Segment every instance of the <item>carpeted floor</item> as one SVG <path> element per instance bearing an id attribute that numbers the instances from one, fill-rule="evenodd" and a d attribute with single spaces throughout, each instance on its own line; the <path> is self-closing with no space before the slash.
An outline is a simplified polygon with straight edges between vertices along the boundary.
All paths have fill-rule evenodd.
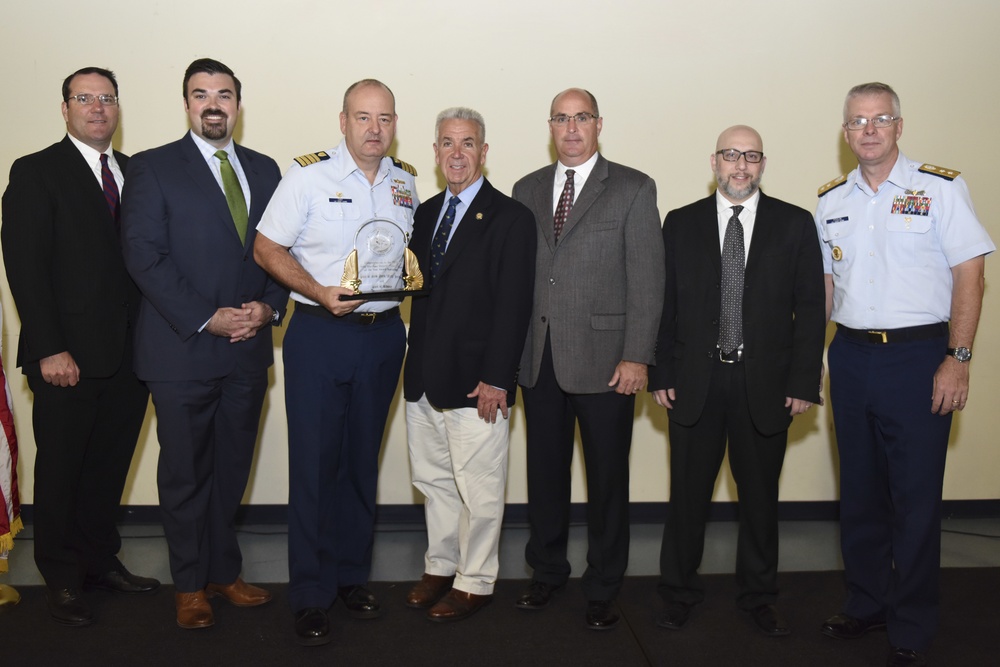
<path id="1" fill-rule="evenodd" d="M 835 641 L 819 634 L 820 622 L 838 610 L 843 595 L 842 572 L 790 572 L 779 575 L 782 589 L 779 605 L 794 631 L 790 638 L 770 639 L 757 632 L 749 616 L 734 607 L 735 585 L 732 575 L 707 576 L 708 596 L 681 633 L 657 628 L 653 620 L 660 606 L 653 577 L 628 578 L 618 601 L 623 620 L 608 632 L 592 632 L 583 624 L 584 600 L 576 580 L 558 594 L 548 609 L 531 613 L 515 609 L 512 603 L 526 582 L 505 580 L 498 584 L 493 604 L 466 621 L 442 625 L 426 621 L 421 611 L 406 608 L 402 603 L 409 584 L 374 583 L 370 586 L 383 603 L 383 617 L 368 622 L 350 619 L 340 604 L 332 608 L 333 642 L 324 647 L 304 648 L 295 644 L 284 583 L 269 586 L 276 599 L 262 608 L 239 609 L 213 599 L 217 625 L 206 630 L 184 631 L 174 624 L 172 588 L 166 587 L 153 597 L 126 597 L 98 591 L 86 593 L 98 621 L 88 628 L 62 628 L 48 618 L 41 587 L 21 587 L 22 603 L 0 614 L 0 666 L 100 665 L 153 667 L 159 665 L 461 665 L 573 665 L 765 666 L 856 667 L 884 665 L 888 649 L 886 633 L 874 633 L 855 641 Z M 1000 568 L 946 569 L 942 574 L 942 627 L 929 654 L 932 666 L 996 665 L 992 641 L 1000 630 L 1000 608 L 994 603 L 1000 587 Z"/>

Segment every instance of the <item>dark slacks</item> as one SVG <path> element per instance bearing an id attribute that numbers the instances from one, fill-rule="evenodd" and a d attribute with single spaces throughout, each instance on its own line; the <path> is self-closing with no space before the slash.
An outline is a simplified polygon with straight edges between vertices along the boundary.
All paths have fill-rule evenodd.
<path id="1" fill-rule="evenodd" d="M 297 312 L 292 316 L 283 344 L 286 405 L 289 439 L 289 599 L 293 612 L 309 607 L 327 608 L 335 601 L 338 587 L 366 584 L 371 568 L 379 452 L 389 408 L 397 387 L 405 346 L 405 329 L 399 316 L 367 325 Z"/>
<path id="2" fill-rule="evenodd" d="M 571 492 L 571 471 L 576 424 L 579 423 L 587 479 L 588 565 L 582 576 L 582 587 L 588 600 L 612 600 L 620 589 L 628 562 L 629 546 L 629 462 L 635 398 L 611 392 L 596 394 L 569 394 L 560 389 L 555 376 L 550 346 L 547 339 L 538 380 L 533 388 L 522 388 L 526 416 L 528 504 L 530 535 L 526 550 L 526 560 L 533 569 L 534 580 L 562 586 L 570 575 L 567 549 Z"/>
<path id="3" fill-rule="evenodd" d="M 717 477 L 728 446 L 729 464 L 738 489 L 739 517 L 736 574 L 739 589 L 737 605 L 746 610 L 774 602 L 777 596 L 778 534 L 778 485 L 787 442 L 787 430 L 766 437 L 755 429 L 748 409 L 745 367 L 742 363 L 726 364 L 719 361 L 714 364 L 708 395 L 702 415 L 694 425 L 684 426 L 671 420 L 669 424 L 671 493 L 661 549 L 659 591 L 665 600 L 693 605 L 704 601 L 704 585 L 698 573 L 703 554 L 706 524 Z M 684 388 L 678 387 L 679 398 Z"/>
<path id="4" fill-rule="evenodd" d="M 87 574 L 100 574 L 117 568 L 121 541 L 116 522 L 126 479 L 148 402 L 148 391 L 132 372 L 130 344 L 121 367 L 111 378 L 84 378 L 74 387 L 59 387 L 47 383 L 39 376 L 28 376 L 28 384 L 34 395 L 32 418 L 37 451 L 34 470 L 34 557 L 39 571 L 49 586 L 55 588 L 78 588 Z"/>
<path id="5" fill-rule="evenodd" d="M 885 618 L 891 645 L 926 651 L 938 626 L 941 510 L 944 469 L 952 416 L 931 414 L 933 375 L 943 360 L 948 338 L 880 345 L 852 340 L 837 333 L 829 349 L 831 396 L 840 462 L 841 542 L 848 592 L 843 611 L 856 618 Z"/>
<path id="6" fill-rule="evenodd" d="M 172 578 L 178 592 L 193 592 L 204 588 L 208 583 L 229 584 L 236 580 L 242 570 L 242 556 L 237 539 L 235 520 L 248 480 L 254 453 L 267 381 L 267 369 L 246 370 L 238 368 L 227 376 L 208 380 L 148 382 L 156 410 L 160 448 L 157 475 L 158 490 Z"/>

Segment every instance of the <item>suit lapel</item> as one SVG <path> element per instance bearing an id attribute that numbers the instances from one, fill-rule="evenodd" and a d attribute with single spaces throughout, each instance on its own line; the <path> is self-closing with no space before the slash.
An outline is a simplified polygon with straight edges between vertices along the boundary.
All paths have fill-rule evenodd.
<path id="1" fill-rule="evenodd" d="M 237 232 L 224 194 L 209 166 L 191 137 L 187 133 L 181 143 L 182 156 L 185 162 L 185 170 L 211 204 L 221 225 L 224 224 L 231 234 L 234 241 L 239 244 L 239 236 Z M 248 239 L 250 234 L 248 229 Z"/>
<path id="2" fill-rule="evenodd" d="M 554 211 L 553 204 L 553 192 L 555 176 L 555 163 L 543 172 L 536 183 L 533 194 L 533 201 L 530 207 L 533 211 L 538 212 L 536 222 L 540 229 L 550 251 L 554 251 L 555 247 L 553 224 Z"/>
<path id="3" fill-rule="evenodd" d="M 717 278 L 721 279 L 721 248 L 719 239 L 718 214 L 715 193 L 702 201 L 701 211 L 697 217 L 699 242 L 706 248 L 705 256 L 709 257 L 712 268 Z"/>
<path id="4" fill-rule="evenodd" d="M 263 214 L 268 198 L 261 189 L 261 179 L 256 162 L 248 151 L 238 144 L 234 144 L 238 159 L 248 183 L 251 199 L 250 208 L 248 214 L 248 225 L 245 242 L 245 253 L 252 248 L 257 225 Z M 233 226 L 235 232 L 235 223 Z"/>
<path id="5" fill-rule="evenodd" d="M 752 273 L 761 261 L 761 256 L 770 243 L 770 237 L 775 232 L 774 225 L 766 224 L 771 207 L 771 202 L 761 190 L 756 214 L 753 232 L 750 242 L 750 246 L 745 269 L 745 275 Z"/>
<path id="6" fill-rule="evenodd" d="M 83 156 L 67 135 L 59 146 L 62 153 L 60 169 L 63 169 L 71 188 L 76 189 L 85 194 L 89 204 L 93 210 L 93 215 L 80 215 L 80 224 L 88 224 L 92 221 L 99 223 L 92 232 L 109 236 L 109 240 L 118 243 L 116 227 L 102 189 L 98 183 L 91 166 L 87 164 Z M 118 165 L 124 169 L 124 164 Z"/>
<path id="7" fill-rule="evenodd" d="M 463 248 L 473 239 L 478 237 L 489 222 L 492 213 L 491 208 L 493 196 L 493 186 L 484 178 L 484 183 L 464 214 L 447 247 L 440 274 L 442 277 L 461 253 Z"/>
<path id="8" fill-rule="evenodd" d="M 603 156 L 599 156 L 596 163 L 582 190 L 576 200 L 563 226 L 560 236 L 565 239 L 596 201 L 605 188 L 605 183 L 608 178 L 608 162 Z"/>

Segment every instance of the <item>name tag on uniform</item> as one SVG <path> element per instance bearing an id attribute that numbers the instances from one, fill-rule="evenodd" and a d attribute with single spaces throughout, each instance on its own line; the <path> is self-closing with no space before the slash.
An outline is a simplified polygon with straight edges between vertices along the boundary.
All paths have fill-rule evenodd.
<path id="1" fill-rule="evenodd" d="M 350 198 L 346 198 L 336 197 L 334 198 L 329 198 L 329 203 L 352 203 L 353 200 Z"/>
<path id="2" fill-rule="evenodd" d="M 849 220 L 849 216 L 838 217 L 840 218 L 827 219 L 825 224 L 833 224 L 838 223 L 845 222 Z"/>

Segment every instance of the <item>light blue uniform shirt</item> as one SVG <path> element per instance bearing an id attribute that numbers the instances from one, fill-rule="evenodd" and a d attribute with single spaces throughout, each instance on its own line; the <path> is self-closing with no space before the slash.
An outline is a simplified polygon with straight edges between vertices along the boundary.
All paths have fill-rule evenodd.
<path id="1" fill-rule="evenodd" d="M 976 216 L 967 186 L 961 177 L 947 178 L 920 171 L 921 163 L 912 161 L 900 153 L 886 181 L 874 193 L 865 181 L 859 167 L 847 176 L 846 181 L 821 195 L 816 214 L 816 223 L 821 243 L 825 274 L 832 274 L 834 284 L 832 320 L 854 329 L 895 329 L 949 321 L 953 282 L 952 267 L 995 250 L 995 246 Z"/>
<path id="2" fill-rule="evenodd" d="M 395 165 L 390 157 L 383 157 L 373 185 L 354 162 L 343 140 L 336 148 L 324 151 L 329 157 L 303 167 L 295 161 L 279 183 L 257 228 L 259 233 L 278 244 L 288 248 L 290 253 L 315 280 L 324 286 L 341 285 L 345 261 L 355 246 L 358 231 L 373 218 L 389 219 L 409 237 L 412 233 L 413 214 L 419 204 L 413 175 Z M 366 312 L 380 312 L 398 306 L 399 301 L 369 301 L 360 309 Z M 290 297 L 297 302 L 319 305 L 293 290 Z M 357 240 L 359 245 L 366 243 L 363 237 Z"/>

